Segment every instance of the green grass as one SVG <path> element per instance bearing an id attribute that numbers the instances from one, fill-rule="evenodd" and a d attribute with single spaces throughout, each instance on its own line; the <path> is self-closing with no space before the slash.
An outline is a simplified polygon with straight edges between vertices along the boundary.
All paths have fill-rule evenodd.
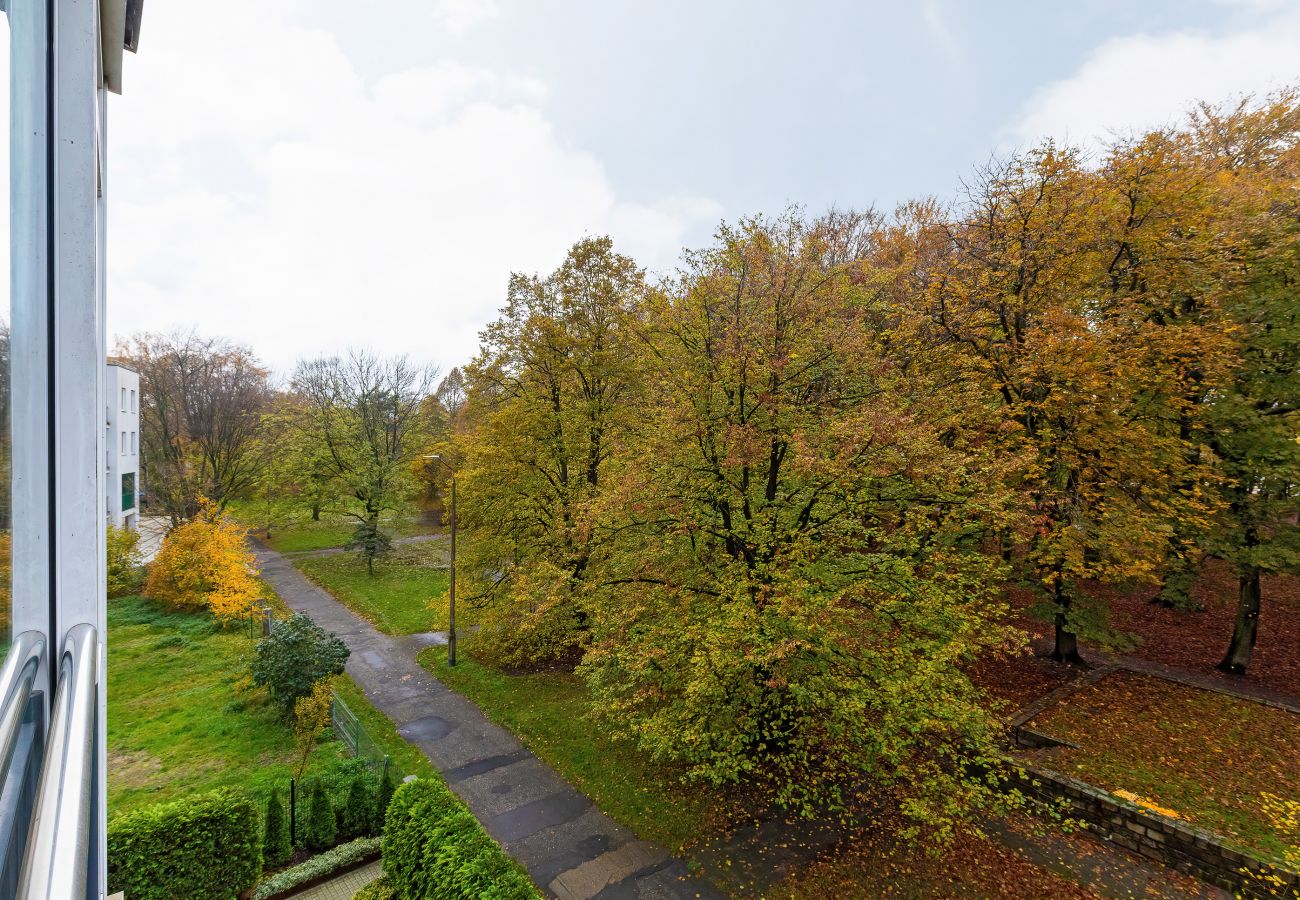
<path id="1" fill-rule="evenodd" d="M 341 547 L 347 543 L 354 530 L 352 526 L 327 522 L 320 523 L 307 523 L 278 530 L 273 530 L 271 536 L 265 541 L 270 548 L 282 553 L 291 553 Z"/>
<path id="2" fill-rule="evenodd" d="M 1300 800 L 1300 715 L 1265 705 L 1122 671 L 1086 688 L 1031 721 L 1034 728 L 1081 745 L 1080 749 L 1054 748 L 1037 756 L 1050 767 L 1110 790 L 1125 790 L 1252 850 L 1279 856 L 1285 840 L 1260 813 L 1260 794 L 1266 792 L 1294 801 Z"/>
<path id="3" fill-rule="evenodd" d="M 287 786 L 294 738 L 262 691 L 238 688 L 260 632 L 254 627 L 220 628 L 207 615 L 167 612 L 149 599 L 128 597 L 112 600 L 108 607 L 108 698 L 109 810 L 114 816 L 137 807 L 219 787 L 240 786 L 262 796 L 274 785 Z M 327 741 L 314 751 L 312 767 L 323 766 L 339 756 L 341 744 Z"/>
<path id="4" fill-rule="evenodd" d="M 573 674 L 555 672 L 509 675 L 475 662 L 462 654 L 455 669 L 445 666 L 445 648 L 435 647 L 422 652 L 418 660 L 439 680 L 470 698 L 494 721 L 511 731 L 527 746 L 594 801 L 606 813 L 634 830 L 642 838 L 658 841 L 677 851 L 714 834 L 727 820 L 730 812 L 724 798 L 715 790 L 682 784 L 676 769 L 652 763 L 631 744 L 612 740 L 589 719 L 587 693 L 583 682 Z"/>
<path id="5" fill-rule="evenodd" d="M 408 742 L 399 735 L 393 722 L 370 703 L 359 686 L 349 676 L 345 676 L 336 683 L 336 694 L 357 717 L 362 726 L 381 751 L 389 756 L 396 771 L 403 776 L 414 775 L 423 778 L 441 777 L 421 750 Z"/>
<path id="6" fill-rule="evenodd" d="M 444 552 L 439 541 L 398 546 L 389 558 L 376 563 L 374 577 L 369 576 L 364 562 L 354 553 L 296 559 L 293 564 L 310 579 L 326 589 L 349 608 L 387 634 L 399 635 L 447 629 L 448 625 L 447 609 L 443 603 L 431 604 L 446 594 L 448 585 L 447 569 L 436 567 Z M 472 612 L 468 609 L 458 610 L 458 628 L 472 623 Z"/>

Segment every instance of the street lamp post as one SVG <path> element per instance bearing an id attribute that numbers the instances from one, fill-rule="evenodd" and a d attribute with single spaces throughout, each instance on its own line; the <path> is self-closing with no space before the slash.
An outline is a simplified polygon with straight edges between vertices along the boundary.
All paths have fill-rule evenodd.
<path id="1" fill-rule="evenodd" d="M 440 454 L 427 454 L 423 458 L 445 464 L 451 476 L 450 533 L 449 601 L 448 658 L 448 665 L 454 667 L 456 663 L 456 644 L 455 611 L 456 589 L 456 553 L 457 531 L 456 500 L 456 472 Z"/>

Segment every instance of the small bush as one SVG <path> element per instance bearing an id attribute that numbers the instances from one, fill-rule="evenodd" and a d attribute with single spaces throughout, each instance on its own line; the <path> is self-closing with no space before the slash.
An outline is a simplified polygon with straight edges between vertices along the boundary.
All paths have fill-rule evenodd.
<path id="1" fill-rule="evenodd" d="M 271 635 L 258 641 L 251 669 L 255 685 L 267 687 L 272 699 L 286 718 L 291 717 L 297 700 L 311 694 L 314 685 L 321 680 L 342 673 L 350 652 L 342 640 L 321 628 L 310 617 L 296 613 L 289 620 L 278 623 Z"/>
<path id="2" fill-rule="evenodd" d="M 292 848 L 290 830 L 287 813 L 278 789 L 273 789 L 269 798 L 265 822 L 263 849 L 264 862 L 268 866 L 281 866 L 292 856 Z"/>
<path id="3" fill-rule="evenodd" d="M 144 572 L 142 566 L 142 558 L 138 548 L 139 534 L 136 530 L 109 525 L 107 529 L 106 544 L 107 570 L 107 596 L 113 598 L 138 593 L 144 582 Z"/>
<path id="4" fill-rule="evenodd" d="M 252 896 L 252 900 L 261 900 L 321 877 L 326 876 L 352 865 L 370 855 L 379 852 L 381 842 L 376 838 L 362 838 L 336 847 L 313 857 L 300 864 L 273 875 L 258 885 Z"/>
<path id="5" fill-rule="evenodd" d="M 312 779 L 306 792 L 305 812 L 301 834 L 300 845 L 311 851 L 323 851 L 334 845 L 337 835 L 337 828 L 335 814 L 328 793 L 319 779 Z"/>
<path id="6" fill-rule="evenodd" d="M 382 845 L 385 870 L 392 881 L 395 894 L 408 900 L 434 900 L 493 898 L 497 900 L 536 900 L 540 895 L 523 870 L 491 839 L 464 805 L 440 781 L 422 779 L 399 786 L 388 809 Z"/>
<path id="7" fill-rule="evenodd" d="M 245 542 L 245 530 L 234 523 L 223 518 L 211 502 L 204 500 L 200 513 L 168 534 L 150 568 L 144 594 L 176 610 L 210 610 L 221 622 L 257 615 L 257 602 L 262 589 L 256 577 L 253 557 Z"/>
<path id="8" fill-rule="evenodd" d="M 363 888 L 353 896 L 352 900 L 400 900 L 393 884 L 386 874 L 375 881 Z"/>
<path id="9" fill-rule="evenodd" d="M 244 795 L 227 789 L 139 809 L 116 818 L 108 826 L 108 892 L 122 891 L 133 900 L 171 900 L 182 897 L 198 900 L 232 900 L 255 883 L 262 870 L 261 813 L 256 802 Z"/>
<path id="10" fill-rule="evenodd" d="M 356 776 L 351 781 L 346 799 L 342 807 L 341 824 L 341 835 L 348 839 L 357 838 L 372 833 L 374 819 L 375 792 L 369 779 L 363 776 Z"/>

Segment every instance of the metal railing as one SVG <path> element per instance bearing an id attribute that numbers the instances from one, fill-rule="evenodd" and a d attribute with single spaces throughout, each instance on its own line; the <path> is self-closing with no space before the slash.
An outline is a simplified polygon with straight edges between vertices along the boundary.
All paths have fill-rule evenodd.
<path id="1" fill-rule="evenodd" d="M 57 684 L 51 714 L 47 745 L 17 892 L 18 900 L 82 900 L 86 895 L 91 855 L 92 823 L 96 735 L 98 648 L 96 629 L 88 624 L 79 624 L 69 629 L 61 655 L 56 662 Z"/>
<path id="2" fill-rule="evenodd" d="M 11 646 L 0 671 L 0 772 L 8 772 L 15 746 L 45 647 L 45 636 L 35 631 L 27 631 L 18 635 Z"/>

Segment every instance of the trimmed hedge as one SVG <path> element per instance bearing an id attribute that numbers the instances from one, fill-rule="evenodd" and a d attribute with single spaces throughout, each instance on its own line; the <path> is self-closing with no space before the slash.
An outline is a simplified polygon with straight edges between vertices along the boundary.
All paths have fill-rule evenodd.
<path id="1" fill-rule="evenodd" d="M 310 858 L 298 865 L 272 875 L 258 885 L 252 896 L 252 900 L 262 900 L 349 867 L 369 856 L 378 855 L 381 841 L 377 838 L 362 838 L 336 847 Z"/>
<path id="2" fill-rule="evenodd" d="M 483 829 L 471 813 L 439 780 L 421 779 L 399 786 L 388 808 L 382 846 L 385 871 L 393 885 L 395 895 L 408 900 L 479 900 L 537 900 L 540 895 L 526 874 Z"/>
<path id="3" fill-rule="evenodd" d="M 122 815 L 108 825 L 108 893 L 122 891 L 133 900 L 171 900 L 182 897 L 194 900 L 233 900 L 254 884 L 262 871 L 261 808 L 247 795 L 229 790 L 220 790 L 147 807 Z"/>
<path id="4" fill-rule="evenodd" d="M 390 879 L 385 875 L 363 888 L 353 896 L 352 900 L 400 900 Z"/>

